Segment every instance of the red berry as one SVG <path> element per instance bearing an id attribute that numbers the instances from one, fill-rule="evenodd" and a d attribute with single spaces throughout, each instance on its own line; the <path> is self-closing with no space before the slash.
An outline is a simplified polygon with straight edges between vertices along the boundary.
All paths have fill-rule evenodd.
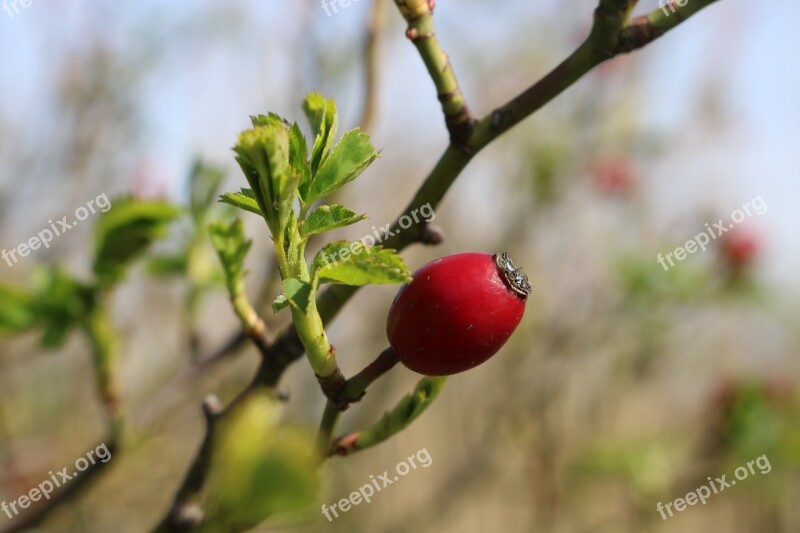
<path id="1" fill-rule="evenodd" d="M 438 259 L 424 266 L 413 274 L 413 281 L 402 287 L 396 296 L 388 315 L 387 330 L 388 339 L 403 364 L 410 369 L 425 375 L 450 375 L 470 369 L 486 361 L 504 345 L 518 325 L 524 313 L 525 301 L 532 289 L 526 277 L 504 254 L 462 253 Z"/>

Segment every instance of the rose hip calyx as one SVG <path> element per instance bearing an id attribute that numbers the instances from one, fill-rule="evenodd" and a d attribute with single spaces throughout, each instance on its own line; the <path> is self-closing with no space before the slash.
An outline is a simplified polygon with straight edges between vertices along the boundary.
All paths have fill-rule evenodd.
<path id="1" fill-rule="evenodd" d="M 495 261 L 498 267 L 502 272 L 511 289 L 519 295 L 525 301 L 532 291 L 532 287 L 527 277 L 522 270 L 514 265 L 512 261 L 508 256 L 507 252 L 503 252 L 495 255 Z"/>

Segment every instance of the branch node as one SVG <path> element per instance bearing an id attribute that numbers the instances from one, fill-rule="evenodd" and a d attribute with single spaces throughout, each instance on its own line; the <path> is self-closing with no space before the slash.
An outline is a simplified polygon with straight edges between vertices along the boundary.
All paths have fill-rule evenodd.
<path id="1" fill-rule="evenodd" d="M 222 411 L 222 405 L 220 400 L 215 394 L 206 395 L 202 405 L 203 412 L 209 424 L 215 420 L 219 416 Z"/>
<path id="2" fill-rule="evenodd" d="M 339 396 L 346 385 L 346 380 L 338 367 L 331 376 L 322 376 L 315 374 L 318 382 L 323 392 L 328 399 L 335 403 L 338 403 L 336 399 Z"/>
<path id="3" fill-rule="evenodd" d="M 444 241 L 445 237 L 445 233 L 440 227 L 425 223 L 422 227 L 420 234 L 419 242 L 426 245 L 437 245 Z"/>
<path id="4" fill-rule="evenodd" d="M 420 33 L 417 29 L 413 27 L 409 27 L 406 31 L 406 36 L 412 43 L 416 43 L 423 40 L 432 38 L 436 35 L 434 32 Z"/>

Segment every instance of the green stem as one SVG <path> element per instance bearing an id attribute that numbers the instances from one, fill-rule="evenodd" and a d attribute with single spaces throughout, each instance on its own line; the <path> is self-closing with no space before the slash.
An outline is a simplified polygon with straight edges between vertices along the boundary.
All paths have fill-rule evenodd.
<path id="1" fill-rule="evenodd" d="M 338 423 L 341 412 L 339 405 L 329 399 L 326 403 L 322 418 L 318 435 L 318 448 L 322 457 L 325 457 L 331 445 L 333 434 Z"/>
<path id="2" fill-rule="evenodd" d="M 408 24 L 406 35 L 416 47 L 437 90 L 437 97 L 441 103 L 452 144 L 461 146 L 470 138 L 474 121 L 458 82 L 448 55 L 442 48 L 436 36 L 433 18 L 433 10 L 434 2 L 425 0 L 394 0 Z"/>
<path id="3" fill-rule="evenodd" d="M 122 394 L 119 373 L 119 347 L 117 335 L 103 305 L 99 305 L 93 310 L 84 326 L 84 330 L 92 347 L 94 369 L 97 389 L 105 409 L 110 429 L 109 434 L 114 441 L 118 441 L 123 429 Z"/>
<path id="4" fill-rule="evenodd" d="M 253 342 L 259 350 L 263 357 L 270 353 L 271 343 L 268 338 L 266 327 L 264 322 L 259 315 L 248 299 L 243 286 L 239 286 L 230 296 L 232 306 L 242 326 L 243 331 Z"/>
<path id="5" fill-rule="evenodd" d="M 345 379 L 340 370 L 336 358 L 335 349 L 330 343 L 324 328 L 323 320 L 317 308 L 316 295 L 316 282 L 312 280 L 305 259 L 305 241 L 300 234 L 296 223 L 287 229 L 286 235 L 275 239 L 275 245 L 279 260 L 286 266 L 281 268 L 281 277 L 285 280 L 292 277 L 312 285 L 310 300 L 305 309 L 300 309 L 292 305 L 291 310 L 294 327 L 312 368 L 327 398 L 333 399 L 340 393 L 345 383 Z M 284 246 L 287 235 L 290 242 L 288 260 Z"/>
<path id="6" fill-rule="evenodd" d="M 348 408 L 350 404 L 360 401 L 366 393 L 367 388 L 375 381 L 394 367 L 400 361 L 394 349 L 390 347 L 385 350 L 372 362 L 360 372 L 348 380 L 335 399 L 329 399 L 324 410 L 318 438 L 320 448 L 325 456 L 330 448 L 332 436 L 341 413 Z"/>
<path id="7" fill-rule="evenodd" d="M 345 410 L 350 404 L 360 401 L 366 393 L 367 388 L 379 378 L 385 374 L 395 366 L 399 361 L 398 356 L 394 348 L 390 347 L 382 352 L 377 358 L 356 375 L 347 380 L 347 382 L 341 393 L 336 399 L 339 405 L 341 410 Z"/>

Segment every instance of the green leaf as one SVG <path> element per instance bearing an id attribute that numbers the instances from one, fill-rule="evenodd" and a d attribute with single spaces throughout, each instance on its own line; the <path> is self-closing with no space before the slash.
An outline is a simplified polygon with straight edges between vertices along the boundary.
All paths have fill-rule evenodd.
<path id="1" fill-rule="evenodd" d="M 102 215 L 96 228 L 95 234 L 96 248 L 93 269 L 101 284 L 118 282 L 123 278 L 127 265 L 139 256 L 155 241 L 166 235 L 169 223 L 179 216 L 180 210 L 167 202 L 159 201 L 142 201 L 130 198 L 122 198 L 114 201 L 111 209 Z"/>
<path id="2" fill-rule="evenodd" d="M 283 285 L 284 295 L 289 305 L 302 312 L 306 313 L 313 294 L 312 286 L 308 283 L 294 278 L 289 278 L 283 281 Z"/>
<path id="3" fill-rule="evenodd" d="M 313 435 L 310 431 L 279 423 L 279 407 L 276 400 L 264 394 L 255 394 L 237 406 L 229 418 L 220 421 L 204 494 L 203 508 L 208 510 L 207 531 L 240 531 L 249 530 L 274 515 L 290 515 L 307 511 L 315 502 L 321 487 L 320 462 Z"/>
<path id="4" fill-rule="evenodd" d="M 289 306 L 289 301 L 285 295 L 281 294 L 277 296 L 272 305 L 272 309 L 274 313 L 277 313 L 283 309 Z"/>
<path id="5" fill-rule="evenodd" d="M 326 246 L 316 255 L 312 263 L 311 275 L 321 282 L 327 282 L 338 283 L 353 286 L 361 286 L 373 284 L 390 284 L 410 282 L 411 278 L 408 269 L 403 260 L 394 250 L 377 247 L 367 247 L 359 241 L 350 242 L 344 241 L 337 241 Z"/>
<path id="6" fill-rule="evenodd" d="M 428 408 L 432 405 L 446 382 L 447 377 L 425 377 L 418 382 L 413 392 L 403 397 L 393 409 L 385 414 L 379 421 L 360 433 L 355 443 L 355 449 L 364 449 L 380 444 L 406 428 Z"/>
<path id="7" fill-rule="evenodd" d="M 308 160 L 308 146 L 305 138 L 297 123 L 294 123 L 289 132 L 290 152 L 290 163 L 295 172 L 300 175 L 300 179 L 299 186 L 300 190 L 306 190 L 312 175 L 311 167 Z"/>
<path id="8" fill-rule="evenodd" d="M 378 156 L 371 143 L 368 135 L 357 130 L 353 130 L 346 133 L 330 155 L 324 162 L 314 176 L 307 191 L 303 196 L 304 200 L 307 204 L 331 194 L 360 175 Z"/>
<path id="9" fill-rule="evenodd" d="M 35 297 L 26 290 L 5 284 L 0 284 L 0 334 L 14 334 L 23 332 L 35 326 L 38 319 L 35 303 Z"/>
<path id="10" fill-rule="evenodd" d="M 244 292 L 243 281 L 246 272 L 244 263 L 253 241 L 245 239 L 242 221 L 237 218 L 232 223 L 216 222 L 208 226 L 212 243 L 221 261 L 225 275 L 227 285 L 231 296 Z"/>
<path id="11" fill-rule="evenodd" d="M 187 259 L 185 255 L 164 255 L 155 257 L 148 262 L 147 269 L 149 274 L 155 277 L 161 278 L 186 275 L 187 267 Z"/>
<path id="12" fill-rule="evenodd" d="M 237 159 L 250 184 L 259 207 L 264 216 L 273 236 L 280 235 L 286 227 L 300 180 L 300 174 L 294 171 L 289 162 L 290 153 L 289 132 L 287 125 L 277 119 L 265 119 L 266 125 L 259 125 L 253 129 L 242 132 L 234 149 L 237 154 Z"/>
<path id="13" fill-rule="evenodd" d="M 303 223 L 302 230 L 302 235 L 305 236 L 326 232 L 334 229 L 351 225 L 365 219 L 367 215 L 358 215 L 353 211 L 341 205 L 335 205 L 331 206 L 323 205 L 314 210 L 306 219 Z"/>
<path id="14" fill-rule="evenodd" d="M 40 269 L 35 272 L 33 284 L 36 302 L 36 311 L 43 334 L 41 341 L 42 346 L 46 348 L 56 348 L 63 344 L 72 328 L 84 324 L 95 307 L 95 298 L 94 289 L 81 283 L 70 274 L 58 268 L 51 269 Z"/>
<path id="15" fill-rule="evenodd" d="M 335 103 L 333 99 L 327 99 L 319 93 L 315 92 L 307 95 L 304 104 L 304 110 L 312 128 L 315 138 L 311 159 L 311 170 L 313 175 L 328 155 L 336 137 L 338 129 L 338 117 Z"/>
<path id="16" fill-rule="evenodd" d="M 385 415 L 384 420 L 388 420 L 388 424 L 379 423 L 375 426 L 379 428 L 388 426 L 388 433 L 393 434 L 406 427 L 425 411 L 436 398 L 445 384 L 446 377 L 427 377 L 420 380 L 412 393 L 406 396 L 396 405 L 394 409 Z"/>
<path id="17" fill-rule="evenodd" d="M 225 193 L 219 197 L 219 201 L 221 202 L 261 216 L 264 216 L 252 189 L 246 188 L 242 188 L 240 193 Z"/>
<path id="18" fill-rule="evenodd" d="M 253 127 L 266 126 L 270 126 L 279 125 L 288 126 L 288 121 L 282 117 L 272 112 L 269 112 L 268 115 L 259 114 L 255 116 L 250 116 Z"/>
<path id="19" fill-rule="evenodd" d="M 0 284 L 0 334 L 14 334 L 38 327 L 43 331 L 41 343 L 44 348 L 55 348 L 62 345 L 71 329 L 83 323 L 95 307 L 95 296 L 93 288 L 83 284 L 61 269 L 55 268 L 39 268 L 34 271 L 32 288 L 24 289 Z"/>
<path id="20" fill-rule="evenodd" d="M 304 252 L 305 248 L 304 243 L 299 239 L 295 237 L 298 235 L 298 221 L 296 215 L 293 210 L 290 214 L 286 229 L 284 235 L 284 246 L 289 264 L 299 264 L 300 261 L 305 262 Z"/>

